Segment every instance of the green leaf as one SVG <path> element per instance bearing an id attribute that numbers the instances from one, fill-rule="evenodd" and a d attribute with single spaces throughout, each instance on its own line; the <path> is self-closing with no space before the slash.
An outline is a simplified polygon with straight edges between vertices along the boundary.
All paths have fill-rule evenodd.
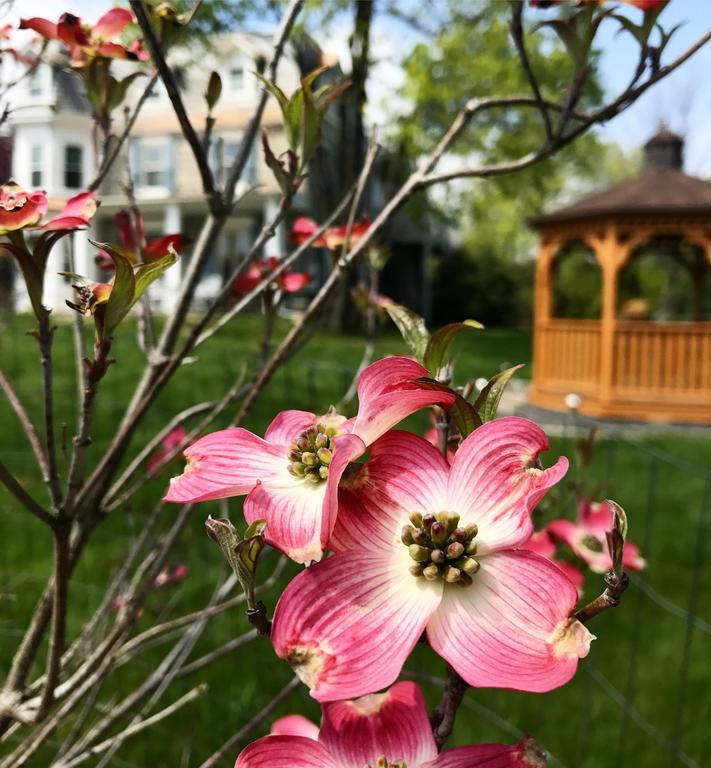
<path id="1" fill-rule="evenodd" d="M 111 295 L 105 306 L 104 325 L 102 336 L 109 337 L 127 314 L 135 300 L 136 283 L 131 261 L 121 250 L 107 243 L 95 243 L 91 240 L 92 244 L 108 253 L 115 265 L 115 275 L 112 285 Z"/>
<path id="2" fill-rule="evenodd" d="M 266 131 L 262 131 L 262 144 L 266 163 L 272 172 L 283 194 L 287 195 L 290 191 L 292 187 L 292 180 L 287 172 L 283 163 L 274 155 L 268 142 L 268 137 Z"/>
<path id="3" fill-rule="evenodd" d="M 425 325 L 424 319 L 409 309 L 400 304 L 392 303 L 384 306 L 384 308 L 398 328 L 404 340 L 414 355 L 419 361 L 423 361 L 429 339 L 429 334 Z"/>
<path id="4" fill-rule="evenodd" d="M 221 78 L 218 72 L 214 71 L 210 74 L 205 95 L 205 99 L 209 110 L 211 112 L 219 100 L 222 92 L 222 83 Z"/>
<path id="5" fill-rule="evenodd" d="M 486 385 L 481 391 L 474 404 L 474 408 L 483 423 L 496 417 L 500 401 L 507 384 L 517 371 L 524 367 L 522 363 L 499 373 L 490 379 Z"/>
<path id="6" fill-rule="evenodd" d="M 422 378 L 417 380 L 418 386 L 424 389 L 443 392 L 455 396 L 454 403 L 446 409 L 448 414 L 454 423 L 463 439 L 473 432 L 477 427 L 481 426 L 482 422 L 473 405 L 453 390 L 447 385 L 429 378 Z"/>
<path id="7" fill-rule="evenodd" d="M 135 284 L 134 295 L 132 304 L 138 300 L 146 289 L 170 267 L 178 261 L 178 254 L 170 244 L 167 253 L 161 259 L 140 265 L 135 272 Z"/>
<path id="8" fill-rule="evenodd" d="M 121 80 L 117 80 L 112 76 L 109 77 L 107 85 L 107 95 L 106 102 L 108 111 L 112 110 L 124 101 L 128 88 L 135 79 L 145 74 L 139 71 L 131 74 Z"/>
<path id="9" fill-rule="evenodd" d="M 628 522 L 626 514 L 623 508 L 614 501 L 609 499 L 604 502 L 612 508 L 613 516 L 613 528 L 619 531 L 623 539 L 626 540 L 628 533 Z"/>
<path id="10" fill-rule="evenodd" d="M 474 320 L 466 320 L 462 322 L 449 324 L 444 326 L 433 333 L 428 342 L 424 355 L 424 364 L 431 375 L 436 376 L 437 372 L 448 362 L 449 351 L 453 342 L 460 333 L 465 330 L 476 329 L 483 329 L 484 325 Z"/>

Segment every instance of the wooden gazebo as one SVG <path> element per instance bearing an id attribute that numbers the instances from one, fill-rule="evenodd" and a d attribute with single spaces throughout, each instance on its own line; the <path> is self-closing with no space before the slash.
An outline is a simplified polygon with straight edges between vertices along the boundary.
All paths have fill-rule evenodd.
<path id="1" fill-rule="evenodd" d="M 704 315 L 705 293 L 711 286 L 711 184 L 682 173 L 683 140 L 663 129 L 647 143 L 642 174 L 552 213 L 542 215 L 533 222 L 541 238 L 536 270 L 533 379 L 529 400 L 535 405 L 560 410 L 566 409 L 566 396 L 573 393 L 580 397 L 579 411 L 588 416 L 652 421 L 711 422 L 711 322 Z M 695 245 L 696 261 L 689 266 L 694 295 L 689 298 L 691 320 L 677 322 L 631 319 L 621 316 L 618 297 L 618 279 L 622 270 L 641 249 L 662 238 Z M 578 241 L 591 250 L 600 273 L 602 289 L 600 319 L 575 319 L 554 317 L 554 272 L 567 244 Z"/>

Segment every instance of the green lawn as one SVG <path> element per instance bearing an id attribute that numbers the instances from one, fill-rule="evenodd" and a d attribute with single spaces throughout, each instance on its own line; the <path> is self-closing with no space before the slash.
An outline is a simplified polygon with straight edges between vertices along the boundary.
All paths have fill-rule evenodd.
<path id="1" fill-rule="evenodd" d="M 643 729 L 650 723 L 661 740 L 675 738 L 678 688 L 686 637 L 684 620 L 651 602 L 633 583 L 621 608 L 602 617 L 591 627 L 598 636 L 592 655 L 572 684 L 542 697 L 501 691 L 469 691 L 456 726 L 453 743 L 514 739 L 514 732 L 529 731 L 564 765 L 591 767 L 630 764 L 653 768 L 670 765 L 670 753 Z M 703 480 L 697 472 L 649 457 L 657 449 L 697 467 L 711 466 L 711 441 L 666 437 L 636 445 L 617 442 L 611 450 L 603 440 L 585 477 L 589 487 L 600 483 L 599 494 L 617 498 L 629 512 L 633 540 L 646 548 L 648 584 L 676 607 L 686 610 L 692 585 Z M 167 704 L 204 679 L 210 686 L 207 694 L 142 737 L 126 743 L 111 766 L 196 766 L 290 679 L 290 670 L 272 658 L 267 642 L 252 643 L 203 671 L 172 685 L 160 704 Z M 45 530 L 0 490 L 0 671 L 5 669 L 47 574 L 51 548 Z M 281 408 L 323 409 L 340 398 L 362 355 L 363 340 L 321 332 L 317 333 L 266 389 L 248 425 L 260 431 Z M 187 405 L 218 396 L 252 358 L 260 318 L 244 317 L 235 330 L 206 346 L 198 363 L 183 366 L 136 436 L 136 447 L 156 432 L 169 416 Z M 166 485 L 169 468 L 126 507 L 113 514 L 96 533 L 72 581 L 71 635 L 76 632 L 98 601 L 122 554 Z M 219 513 L 217 504 L 203 504 L 181 538 L 175 562 L 187 562 L 191 574 L 179 587 L 156 593 L 149 602 L 139 628 L 204 605 L 223 572 L 219 554 L 204 534 L 203 522 L 208 512 Z M 708 624 L 701 623 L 691 638 L 681 748 L 697 765 L 703 765 L 711 743 L 703 723 L 711 716 Z M 460 376 L 490 376 L 506 364 L 530 361 L 530 336 L 521 332 L 494 329 L 462 336 L 457 342 Z M 117 340 L 113 352 L 118 361 L 102 384 L 93 454 L 97 455 L 110 437 L 135 382 L 140 356 L 130 328 Z M 35 415 L 39 407 L 35 342 L 23 333 L 32 326 L 27 317 L 10 320 L 0 335 L 0 362 Z M 31 457 L 6 403 L 0 400 L 0 456 L 41 499 Z M 56 335 L 55 363 L 58 410 L 71 435 L 75 404 L 70 327 L 61 324 Z M 112 676 L 103 687 L 102 700 L 109 701 L 128 691 L 158 664 L 167 645 L 147 652 Z M 246 630 L 245 618 L 235 612 L 213 618 L 193 653 L 193 658 Z M 419 674 L 439 674 L 443 664 L 422 646 L 408 663 L 408 669 Z M 711 579 L 702 572 L 695 608 L 704 622 L 711 622 Z M 544 515 L 572 514 L 569 485 L 553 493 Z M 304 693 L 297 693 L 277 713 L 299 711 L 316 718 L 318 707 Z M 633 697 L 634 708 L 625 719 L 621 708 L 601 686 L 607 682 Z M 401 340 L 386 334 L 378 343 L 377 356 L 404 351 Z M 554 439 L 549 463 L 560 453 L 572 454 L 572 440 Z M 584 592 L 588 599 L 600 589 L 599 578 L 590 577 Z M 240 500 L 228 502 L 232 519 L 239 520 Z M 165 508 L 162 521 L 166 527 L 175 508 Z M 36 759 L 36 766 L 48 765 L 48 752 Z M 423 416 L 410 422 L 418 430 L 427 422 Z M 427 697 L 434 703 L 437 691 L 425 685 Z M 273 608 L 279 589 L 264 599 Z M 299 570 L 294 566 L 287 569 L 283 582 Z"/>

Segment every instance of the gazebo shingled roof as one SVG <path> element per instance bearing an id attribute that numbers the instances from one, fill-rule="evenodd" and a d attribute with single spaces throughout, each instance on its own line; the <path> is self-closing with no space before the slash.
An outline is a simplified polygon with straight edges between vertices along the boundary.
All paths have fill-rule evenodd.
<path id="1" fill-rule="evenodd" d="M 541 237 L 536 267 L 533 379 L 529 397 L 531 404 L 565 410 L 567 394 L 574 393 L 580 397 L 580 413 L 598 417 L 711 423 L 711 322 L 704 321 L 705 289 L 711 279 L 711 184 L 682 173 L 683 139 L 667 130 L 661 130 L 646 144 L 644 170 L 635 177 L 533 220 Z M 618 281 L 620 273 L 642 247 L 660 237 L 674 238 L 697 246 L 693 259 L 682 260 L 690 274 L 694 320 L 673 322 L 618 317 Z M 565 258 L 565 245 L 578 239 L 593 252 L 601 277 L 601 310 L 599 319 L 557 318 L 553 312 L 553 277 L 558 258 Z"/>
<path id="2" fill-rule="evenodd" d="M 711 183 L 686 174 L 682 170 L 683 139 L 663 128 L 645 144 L 645 165 L 643 171 L 637 176 L 585 197 L 570 205 L 535 218 L 532 223 L 538 228 L 545 228 L 548 224 L 606 216 L 645 215 L 711 214 Z"/>

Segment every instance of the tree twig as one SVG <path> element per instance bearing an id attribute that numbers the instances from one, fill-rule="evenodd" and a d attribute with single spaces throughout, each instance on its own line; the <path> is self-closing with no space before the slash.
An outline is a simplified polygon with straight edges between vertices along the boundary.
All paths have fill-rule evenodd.
<path id="1" fill-rule="evenodd" d="M 596 616 L 610 609 L 618 606 L 622 595 L 629 585 L 629 579 L 626 573 L 622 573 L 620 578 L 612 570 L 605 575 L 605 580 L 606 588 L 603 593 L 575 613 L 575 618 L 584 624 Z"/>
<path id="2" fill-rule="evenodd" d="M 33 498 L 30 495 L 2 462 L 0 462 L 0 480 L 20 503 L 37 518 L 52 528 L 56 525 L 56 518 L 46 510 Z"/>

